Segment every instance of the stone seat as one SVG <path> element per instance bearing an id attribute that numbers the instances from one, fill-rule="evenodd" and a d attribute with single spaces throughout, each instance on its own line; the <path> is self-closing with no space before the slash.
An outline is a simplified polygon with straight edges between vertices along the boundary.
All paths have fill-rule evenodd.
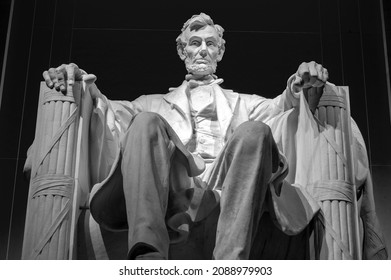
<path id="1" fill-rule="evenodd" d="M 38 110 L 36 133 L 30 161 L 25 164 L 31 171 L 31 179 L 23 249 L 23 259 L 125 259 L 127 254 L 127 231 L 112 232 L 101 228 L 91 216 L 88 203 L 91 187 L 89 175 L 88 144 L 88 132 L 93 104 L 90 96 L 84 92 L 86 84 L 81 82 L 74 85 L 73 94 L 65 95 L 50 89 L 42 81 Z M 258 243 L 252 247 L 251 259 L 295 259 L 328 258 L 336 259 L 349 258 L 359 259 L 361 238 L 358 231 L 359 225 L 356 192 L 352 190 L 352 198 L 339 204 L 342 199 L 320 198 L 318 202 L 322 209 L 305 230 L 294 236 L 288 236 L 275 226 L 274 215 L 267 212 L 263 215 L 257 235 Z M 326 146 L 336 158 L 335 168 L 340 168 L 338 157 L 345 158 L 346 172 L 351 172 L 351 134 L 348 92 L 347 87 L 338 87 L 338 93 L 329 92 L 324 94 L 314 114 L 319 122 L 325 124 L 324 128 L 338 129 L 342 136 L 343 143 L 326 139 Z M 186 242 L 170 245 L 170 259 L 211 259 L 214 245 L 215 233 L 219 211 L 218 206 L 206 220 L 191 225 L 189 237 Z M 344 117 L 331 120 L 323 113 L 334 109 Z M 331 215 L 331 209 L 341 208 L 346 209 L 336 215 Z M 331 182 L 339 178 L 330 178 Z M 335 226 L 338 221 L 342 226 Z"/>

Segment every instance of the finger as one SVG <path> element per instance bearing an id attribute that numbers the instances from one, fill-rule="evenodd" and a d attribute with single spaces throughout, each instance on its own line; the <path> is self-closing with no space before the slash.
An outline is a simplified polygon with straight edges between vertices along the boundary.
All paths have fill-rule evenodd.
<path id="1" fill-rule="evenodd" d="M 82 72 L 78 66 L 75 63 L 71 63 L 68 65 L 73 66 L 74 72 L 74 81 L 80 81 L 83 79 L 83 75 Z"/>
<path id="2" fill-rule="evenodd" d="M 315 79 L 317 80 L 312 84 L 312 87 L 318 88 L 324 86 L 325 82 L 319 79 Z"/>
<path id="3" fill-rule="evenodd" d="M 51 81 L 52 81 L 54 88 L 58 91 L 60 90 L 59 86 L 58 81 L 56 70 L 57 69 L 52 68 L 51 67 L 48 71 L 49 76 Z"/>
<path id="4" fill-rule="evenodd" d="M 51 79 L 48 71 L 44 71 L 43 74 L 42 74 L 47 86 L 52 89 L 54 85 L 53 84 L 52 80 Z"/>
<path id="5" fill-rule="evenodd" d="M 77 71 L 80 71 L 77 66 L 76 64 L 72 63 L 66 66 L 67 80 L 67 94 L 73 96 L 73 88 L 74 82 L 77 78 Z"/>
<path id="6" fill-rule="evenodd" d="M 94 83 L 97 79 L 97 77 L 95 75 L 91 74 L 87 74 L 83 76 L 82 79 L 82 80 L 88 84 Z"/>
<path id="7" fill-rule="evenodd" d="M 318 73 L 317 74 L 318 80 L 320 80 L 322 85 L 327 82 L 328 78 L 328 73 L 327 69 L 322 66 L 321 64 L 317 64 L 316 68 Z"/>
<path id="8" fill-rule="evenodd" d="M 64 72 L 60 71 L 57 71 L 57 77 L 58 81 L 56 90 L 58 88 L 62 93 L 66 93 L 65 78 Z"/>
<path id="9" fill-rule="evenodd" d="M 306 87 L 308 87 L 312 85 L 315 81 L 313 77 L 317 77 L 317 72 L 315 67 L 315 63 L 316 62 L 312 61 L 307 63 L 305 62 L 303 62 L 299 67 L 298 73 L 301 77 L 303 80 L 303 85 Z"/>
<path id="10" fill-rule="evenodd" d="M 313 61 L 312 61 L 308 63 L 309 72 L 311 76 L 316 77 L 318 77 L 317 64 Z"/>
<path id="11" fill-rule="evenodd" d="M 307 72 L 305 72 L 302 76 L 303 82 L 303 86 L 308 85 L 306 84 L 311 84 L 311 78 L 312 78 L 308 70 Z"/>
<path id="12" fill-rule="evenodd" d="M 324 82 L 327 82 L 329 77 L 328 70 L 325 68 L 323 68 L 323 76 L 322 77 Z"/>
<path id="13" fill-rule="evenodd" d="M 316 64 L 315 66 L 317 73 L 317 77 L 318 79 L 323 81 L 323 66 L 320 64 Z"/>
<path id="14" fill-rule="evenodd" d="M 307 82 L 305 83 L 304 88 L 308 88 L 313 87 L 316 82 L 318 81 L 317 77 L 309 75 L 311 74 L 307 72 L 308 73 L 303 74 L 306 76 Z"/>
<path id="15" fill-rule="evenodd" d="M 55 84 L 56 90 L 58 90 L 62 92 L 62 93 L 66 93 L 65 81 L 66 65 L 67 64 L 62 64 L 62 65 L 56 68 L 55 71 L 58 81 L 58 82 L 59 83 Z"/>
<path id="16" fill-rule="evenodd" d="M 55 69 L 56 71 L 61 72 L 65 72 L 66 64 L 63 64 L 61 65 Z"/>
<path id="17" fill-rule="evenodd" d="M 300 77 L 303 77 L 304 74 L 309 72 L 309 68 L 307 63 L 303 62 L 299 67 L 297 72 Z"/>
<path id="18" fill-rule="evenodd" d="M 65 68 L 67 76 L 67 81 L 69 86 L 73 86 L 75 78 L 75 66 L 71 64 L 67 65 L 66 64 Z"/>

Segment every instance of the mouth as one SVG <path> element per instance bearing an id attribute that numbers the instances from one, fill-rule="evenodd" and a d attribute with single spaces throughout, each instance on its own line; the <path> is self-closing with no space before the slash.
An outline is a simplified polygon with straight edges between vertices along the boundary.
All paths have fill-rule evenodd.
<path id="1" fill-rule="evenodd" d="M 196 64 L 207 64 L 210 62 L 208 60 L 202 59 L 198 59 L 193 62 Z"/>

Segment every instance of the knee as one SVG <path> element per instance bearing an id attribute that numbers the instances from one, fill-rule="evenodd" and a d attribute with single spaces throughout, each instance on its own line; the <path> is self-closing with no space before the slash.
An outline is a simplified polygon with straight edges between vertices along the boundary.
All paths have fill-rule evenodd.
<path id="1" fill-rule="evenodd" d="M 132 126 L 138 126 L 143 127 L 152 126 L 156 126 L 161 122 L 161 118 L 159 115 L 159 114 L 151 112 L 141 112 L 134 117 L 132 124 Z"/>
<path id="2" fill-rule="evenodd" d="M 235 131 L 233 138 L 233 143 L 237 143 L 241 148 L 241 153 L 253 153 L 256 151 L 265 151 L 267 150 L 271 152 L 271 155 L 273 172 L 275 172 L 278 166 L 279 160 L 279 154 L 278 149 L 273 137 L 270 127 L 262 122 L 258 121 L 249 121 L 240 125 Z"/>
<path id="3" fill-rule="evenodd" d="M 243 123 L 236 129 L 233 137 L 242 139 L 241 140 L 241 142 L 244 141 L 244 144 L 249 146 L 250 147 L 254 147 L 254 145 L 258 146 L 261 143 L 265 141 L 271 141 L 272 137 L 272 135 L 270 127 L 262 122 L 258 121 L 248 121 L 244 123 Z"/>
<path id="4" fill-rule="evenodd" d="M 164 123 L 159 114 L 150 112 L 143 112 L 136 115 L 133 120 L 126 134 L 131 134 L 135 137 L 140 137 L 144 139 L 152 139 L 156 138 L 156 137 L 159 132 L 164 130 Z"/>

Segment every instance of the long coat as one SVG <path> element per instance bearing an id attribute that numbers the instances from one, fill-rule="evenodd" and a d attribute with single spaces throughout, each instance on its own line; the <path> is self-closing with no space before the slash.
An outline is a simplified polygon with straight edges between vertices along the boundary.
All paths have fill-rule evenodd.
<path id="1" fill-rule="evenodd" d="M 122 180 L 116 171 L 118 169 L 120 153 L 119 148 L 120 139 L 128 127 L 133 117 L 140 112 L 156 112 L 166 119 L 184 145 L 188 143 L 192 136 L 192 130 L 190 110 L 188 99 L 189 82 L 185 81 L 177 88 L 172 89 L 166 94 L 144 95 L 131 102 L 127 101 L 110 101 L 103 95 L 99 93 L 91 123 L 91 140 L 90 145 L 92 160 L 92 177 L 96 185 L 93 189 L 91 197 L 94 198 L 95 193 L 100 191 L 103 186 Z M 273 99 L 264 98 L 257 95 L 241 94 L 221 88 L 218 80 L 210 86 L 214 89 L 218 120 L 224 140 L 227 141 L 237 126 L 246 121 L 261 121 L 269 124 L 277 117 L 298 106 L 299 99 L 290 92 L 289 87 L 280 95 Z M 290 204 L 282 202 L 277 205 L 290 205 L 295 209 L 278 209 L 278 215 L 284 215 L 284 219 L 276 219 L 284 222 L 281 228 L 285 233 L 294 234 L 299 232 L 307 225 L 319 208 L 315 202 L 308 203 L 310 197 L 303 199 L 300 189 L 294 187 L 285 198 L 285 192 L 278 199 L 283 201 L 288 200 Z M 214 181 L 206 172 L 203 181 Z M 286 219 L 292 211 L 297 213 L 297 217 Z M 193 170 L 193 175 L 198 175 L 201 170 Z M 99 91 L 93 85 L 90 90 Z M 286 184 L 285 189 L 291 186 Z"/>

